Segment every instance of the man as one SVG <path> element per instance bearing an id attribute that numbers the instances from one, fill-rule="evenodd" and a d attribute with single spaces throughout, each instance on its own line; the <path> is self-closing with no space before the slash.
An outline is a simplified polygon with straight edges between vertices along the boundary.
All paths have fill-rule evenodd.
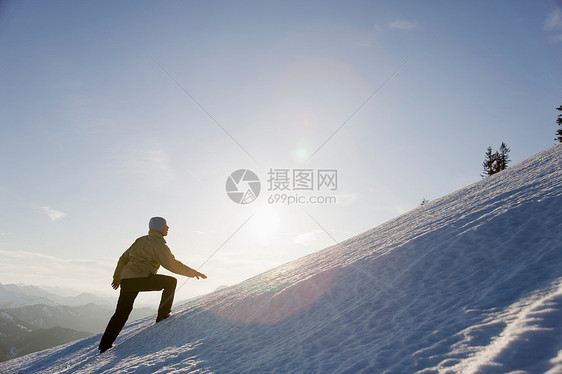
<path id="1" fill-rule="evenodd" d="M 175 259 L 164 239 L 168 232 L 168 227 L 165 219 L 161 217 L 152 217 L 149 222 L 149 234 L 139 238 L 120 257 L 113 276 L 112 288 L 116 289 L 122 286 L 115 313 L 110 320 L 99 345 L 99 351 L 103 352 L 110 348 L 125 324 L 133 307 L 134 301 L 140 291 L 158 291 L 163 290 L 156 321 L 157 323 L 169 317 L 176 287 L 177 281 L 174 277 L 156 274 L 157 270 L 161 265 L 171 272 L 189 277 L 207 279 L 205 275 L 187 266 Z"/>

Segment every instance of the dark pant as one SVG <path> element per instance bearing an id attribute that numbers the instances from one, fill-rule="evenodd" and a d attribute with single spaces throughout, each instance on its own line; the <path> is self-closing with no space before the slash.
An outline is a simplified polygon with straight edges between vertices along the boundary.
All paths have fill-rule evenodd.
<path id="1" fill-rule="evenodd" d="M 138 278 L 122 279 L 120 287 L 121 289 L 115 313 L 110 320 L 99 345 L 99 350 L 104 350 L 110 348 L 124 326 L 133 308 L 134 302 L 139 292 L 144 291 L 158 291 L 163 290 L 158 311 L 157 321 L 166 318 L 170 313 L 173 301 L 177 280 L 173 277 L 162 275 L 153 275 L 143 278 Z"/>

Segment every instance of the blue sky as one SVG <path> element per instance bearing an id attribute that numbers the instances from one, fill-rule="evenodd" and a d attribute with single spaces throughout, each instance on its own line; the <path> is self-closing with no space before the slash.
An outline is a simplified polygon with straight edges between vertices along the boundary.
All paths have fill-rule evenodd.
<path id="1" fill-rule="evenodd" d="M 484 1 L 468 2 L 430 1 L 215 2 L 5 1 L 0 4 L 0 78 L 1 144 L 0 282 L 55 285 L 107 292 L 117 258 L 137 237 L 146 233 L 148 219 L 156 214 L 166 217 L 171 228 L 167 241 L 178 259 L 210 275 L 206 282 L 190 282 L 178 292 L 180 298 L 211 291 L 222 284 L 234 284 L 273 267 L 331 245 L 417 207 L 423 198 L 432 200 L 479 180 L 484 152 L 489 145 L 497 149 L 503 140 L 510 147 L 513 164 L 554 144 L 556 109 L 562 102 L 562 4 L 558 1 Z M 267 199 L 279 191 L 267 191 L 268 170 L 337 170 L 338 184 L 336 191 L 301 192 L 301 196 L 336 196 L 337 204 L 270 204 Z M 232 202 L 224 192 L 227 175 L 238 169 L 251 169 L 261 178 L 262 192 L 255 202 L 243 206 Z M 292 196 L 300 191 L 282 191 Z"/>

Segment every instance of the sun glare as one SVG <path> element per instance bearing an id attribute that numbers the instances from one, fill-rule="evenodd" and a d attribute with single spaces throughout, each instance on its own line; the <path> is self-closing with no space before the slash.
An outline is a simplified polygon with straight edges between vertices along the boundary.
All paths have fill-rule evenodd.
<path id="1" fill-rule="evenodd" d="M 272 236 L 278 233 L 279 228 L 280 224 L 280 217 L 278 211 L 273 207 L 269 206 L 265 206 L 259 210 L 251 220 L 250 224 L 250 228 L 252 236 L 259 240 L 266 240 Z"/>
<path id="2" fill-rule="evenodd" d="M 309 157 L 309 151 L 304 148 L 301 147 L 294 149 L 293 152 L 292 151 L 294 158 L 299 161 L 306 161 Z"/>

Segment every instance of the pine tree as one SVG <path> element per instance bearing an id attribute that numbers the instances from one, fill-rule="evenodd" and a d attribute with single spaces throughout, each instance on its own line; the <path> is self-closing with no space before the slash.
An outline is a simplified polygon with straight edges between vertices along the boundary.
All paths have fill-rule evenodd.
<path id="1" fill-rule="evenodd" d="M 499 150 L 500 151 L 493 152 L 491 147 L 489 146 L 485 154 L 485 159 L 482 165 L 484 170 L 484 173 L 480 175 L 484 178 L 490 176 L 499 172 L 507 168 L 508 163 L 510 162 L 509 155 L 510 150 L 503 141 Z"/>
<path id="2" fill-rule="evenodd" d="M 490 145 L 485 154 L 485 159 L 482 165 L 485 173 L 481 174 L 483 178 L 494 174 L 495 173 L 494 169 L 494 165 L 496 160 L 497 151 L 496 153 L 492 153 L 492 149 Z"/>
<path id="3" fill-rule="evenodd" d="M 556 138 L 554 138 L 554 140 L 558 140 L 561 144 L 562 142 L 562 114 L 559 114 L 557 120 L 556 118 L 556 123 L 561 127 L 557 130 L 556 131 Z M 558 110 L 562 112 L 562 105 L 555 109 Z"/>
<path id="4" fill-rule="evenodd" d="M 510 162 L 509 158 L 509 154 L 510 150 L 505 144 L 503 141 L 500 147 L 499 152 L 498 154 L 497 152 L 497 157 L 496 161 L 495 170 L 497 172 L 501 171 L 507 168 L 508 163 Z"/>

